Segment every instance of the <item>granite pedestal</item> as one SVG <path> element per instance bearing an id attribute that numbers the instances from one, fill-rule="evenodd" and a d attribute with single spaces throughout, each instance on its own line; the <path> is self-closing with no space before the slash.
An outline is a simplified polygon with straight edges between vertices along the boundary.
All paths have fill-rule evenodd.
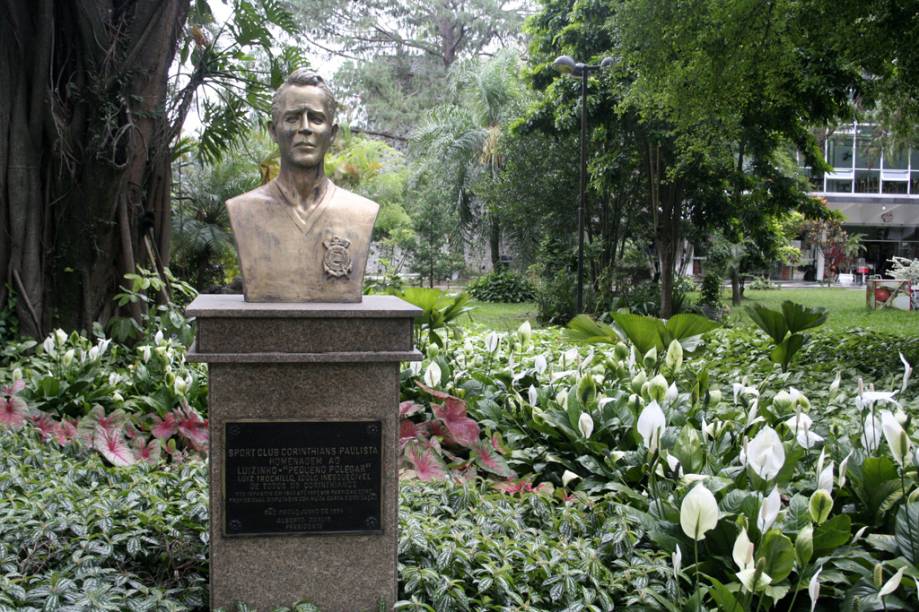
<path id="1" fill-rule="evenodd" d="M 421 310 L 392 296 L 366 296 L 359 304 L 280 303 L 247 303 L 238 295 L 201 295 L 186 309 L 197 321 L 199 335 L 187 359 L 209 364 L 210 495 L 210 606 L 230 608 L 241 601 L 264 610 L 305 599 L 326 612 L 390 609 L 397 596 L 398 431 L 399 363 L 422 358 L 412 345 L 412 323 Z"/>

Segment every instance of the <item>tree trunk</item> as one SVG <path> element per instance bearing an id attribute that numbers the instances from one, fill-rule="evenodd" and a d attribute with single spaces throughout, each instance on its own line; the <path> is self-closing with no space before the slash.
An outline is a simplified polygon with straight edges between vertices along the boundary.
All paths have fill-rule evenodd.
<path id="1" fill-rule="evenodd" d="M 492 214 L 489 225 L 489 244 L 491 261 L 493 270 L 496 272 L 500 270 L 502 265 L 500 257 L 500 246 L 501 234 L 499 222 Z"/>
<path id="2" fill-rule="evenodd" d="M 732 293 L 732 304 L 735 306 L 739 306 L 742 302 L 742 287 L 740 274 L 738 267 L 732 267 L 730 270 L 730 274 Z"/>
<path id="3" fill-rule="evenodd" d="M 22 333 L 38 337 L 54 327 L 89 329 L 94 321 L 106 318 L 123 274 L 134 271 L 137 264 L 152 266 L 144 253 L 143 236 L 149 233 L 159 253 L 169 253 L 170 133 L 166 112 L 167 78 L 190 0 L 84 0 L 77 2 L 10 0 L 0 10 L 0 267 L 1 280 L 18 293 L 17 312 Z"/>

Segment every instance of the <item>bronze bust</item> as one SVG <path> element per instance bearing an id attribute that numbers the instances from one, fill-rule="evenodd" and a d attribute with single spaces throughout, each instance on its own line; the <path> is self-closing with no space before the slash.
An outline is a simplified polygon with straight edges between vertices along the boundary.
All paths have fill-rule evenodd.
<path id="1" fill-rule="evenodd" d="M 245 300 L 251 302 L 361 302 L 362 284 L 374 222 L 379 208 L 376 203 L 336 186 L 324 174 L 324 158 L 338 130 L 335 119 L 336 103 L 333 95 L 321 76 L 309 70 L 299 69 L 290 75 L 274 95 L 269 130 L 280 151 L 280 172 L 277 178 L 254 190 L 226 202 L 237 246 L 243 279 Z"/>

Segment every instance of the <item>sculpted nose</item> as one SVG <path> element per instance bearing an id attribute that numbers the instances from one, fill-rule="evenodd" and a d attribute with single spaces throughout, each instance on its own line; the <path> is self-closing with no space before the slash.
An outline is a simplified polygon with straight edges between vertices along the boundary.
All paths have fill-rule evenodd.
<path id="1" fill-rule="evenodd" d="M 298 131 L 306 132 L 310 131 L 309 122 L 307 113 L 303 113 L 300 118 L 298 126 Z"/>

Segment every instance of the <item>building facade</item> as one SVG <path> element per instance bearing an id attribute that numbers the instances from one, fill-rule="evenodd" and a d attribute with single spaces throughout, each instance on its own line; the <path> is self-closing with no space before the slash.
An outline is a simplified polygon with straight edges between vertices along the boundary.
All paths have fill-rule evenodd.
<path id="1" fill-rule="evenodd" d="M 885 143 L 880 131 L 875 125 L 855 123 L 835 129 L 823 142 L 825 158 L 834 170 L 825 174 L 813 173 L 809 167 L 803 169 L 813 186 L 812 195 L 825 199 L 830 208 L 841 212 L 845 216 L 844 229 L 850 234 L 862 234 L 865 248 L 863 264 L 871 274 L 884 274 L 890 266 L 889 259 L 895 255 L 912 259 L 919 258 L 919 147 L 896 146 Z M 818 277 L 822 277 L 822 262 L 817 262 Z"/>

